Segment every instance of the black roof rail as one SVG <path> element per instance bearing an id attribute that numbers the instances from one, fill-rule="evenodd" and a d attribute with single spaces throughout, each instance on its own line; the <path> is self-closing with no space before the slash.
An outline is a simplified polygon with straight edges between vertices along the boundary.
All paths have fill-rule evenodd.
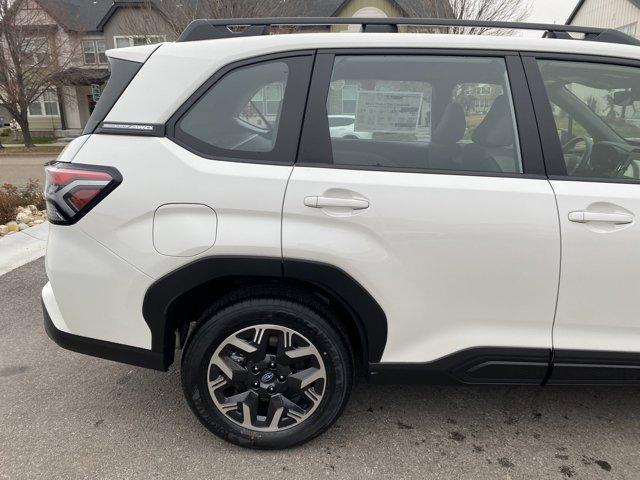
<path id="1" fill-rule="evenodd" d="M 178 38 L 179 42 L 247 36 L 267 35 L 271 26 L 315 26 L 348 25 L 354 24 L 361 25 L 364 32 L 397 32 L 400 25 L 440 27 L 472 27 L 517 30 L 535 30 L 544 31 L 547 38 L 575 39 L 570 33 L 585 34 L 582 39 L 586 40 L 631 45 L 640 45 L 640 40 L 617 30 L 582 26 L 549 24 L 472 20 L 436 18 L 405 18 L 401 17 L 373 18 L 326 17 L 277 17 L 273 18 L 200 19 L 192 21 Z M 244 29 L 232 30 L 228 27 L 248 27 Z"/>

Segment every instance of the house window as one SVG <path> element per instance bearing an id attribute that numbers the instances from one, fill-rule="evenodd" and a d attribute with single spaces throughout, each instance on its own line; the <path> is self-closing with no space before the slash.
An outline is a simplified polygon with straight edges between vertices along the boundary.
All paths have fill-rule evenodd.
<path id="1" fill-rule="evenodd" d="M 635 22 L 616 28 L 621 32 L 631 36 L 635 36 L 636 34 L 637 26 L 637 22 Z"/>
<path id="2" fill-rule="evenodd" d="M 47 38 L 43 37 L 32 37 L 25 41 L 22 47 L 22 51 L 24 59 L 23 63 L 27 66 L 42 65 L 49 61 L 49 47 Z"/>
<path id="3" fill-rule="evenodd" d="M 82 46 L 84 61 L 84 63 L 88 65 L 103 64 L 107 64 L 107 58 L 105 53 L 106 45 L 104 40 L 97 39 L 95 40 L 86 40 L 82 42 Z"/>
<path id="4" fill-rule="evenodd" d="M 147 45 L 159 43 L 166 41 L 166 38 L 163 36 L 137 36 L 114 36 L 115 48 L 121 48 L 126 47 Z"/>
<path id="5" fill-rule="evenodd" d="M 34 116 L 58 116 L 59 114 L 58 98 L 56 92 L 53 90 L 48 90 L 29 106 L 29 115 Z"/>

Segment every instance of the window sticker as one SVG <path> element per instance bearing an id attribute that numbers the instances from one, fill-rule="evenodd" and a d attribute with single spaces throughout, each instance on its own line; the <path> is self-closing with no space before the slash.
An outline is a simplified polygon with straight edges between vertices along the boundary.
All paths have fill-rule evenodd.
<path id="1" fill-rule="evenodd" d="M 355 117 L 355 131 L 362 132 L 389 132 L 393 133 L 404 132 L 415 132 L 418 127 L 423 96 L 423 92 L 405 92 L 360 90 L 357 97 Z"/>

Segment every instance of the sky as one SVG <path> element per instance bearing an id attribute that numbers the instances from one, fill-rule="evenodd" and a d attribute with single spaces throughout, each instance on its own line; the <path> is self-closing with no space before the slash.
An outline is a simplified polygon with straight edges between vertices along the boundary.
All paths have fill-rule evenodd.
<path id="1" fill-rule="evenodd" d="M 531 14 L 526 21 L 533 23 L 552 23 L 564 24 L 573 10 L 579 0 L 532 0 Z M 541 32 L 533 31 L 521 31 L 519 35 L 533 37 L 539 37 Z"/>
<path id="2" fill-rule="evenodd" d="M 577 0 L 533 0 L 532 5 L 532 11 L 528 21 L 536 23 L 564 23 L 574 8 L 577 3 Z"/>

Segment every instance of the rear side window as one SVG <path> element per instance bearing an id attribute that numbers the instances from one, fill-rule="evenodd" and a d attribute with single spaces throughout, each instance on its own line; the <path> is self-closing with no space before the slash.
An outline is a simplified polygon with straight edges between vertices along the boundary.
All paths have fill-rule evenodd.
<path id="1" fill-rule="evenodd" d="M 345 166 L 374 167 L 397 169 L 453 170 L 475 172 L 522 173 L 522 164 L 512 98 L 504 58 L 494 58 L 412 55 L 346 55 L 335 57 L 326 106 L 333 165 Z M 332 128 L 332 118 L 346 115 L 353 117 L 353 127 L 348 130 Z"/>
<path id="2" fill-rule="evenodd" d="M 234 69 L 218 80 L 197 99 L 177 122 L 175 128 L 175 140 L 199 154 L 220 159 L 254 160 L 288 164 L 292 163 L 303 112 L 309 77 L 310 57 L 294 57 L 262 62 Z"/>

